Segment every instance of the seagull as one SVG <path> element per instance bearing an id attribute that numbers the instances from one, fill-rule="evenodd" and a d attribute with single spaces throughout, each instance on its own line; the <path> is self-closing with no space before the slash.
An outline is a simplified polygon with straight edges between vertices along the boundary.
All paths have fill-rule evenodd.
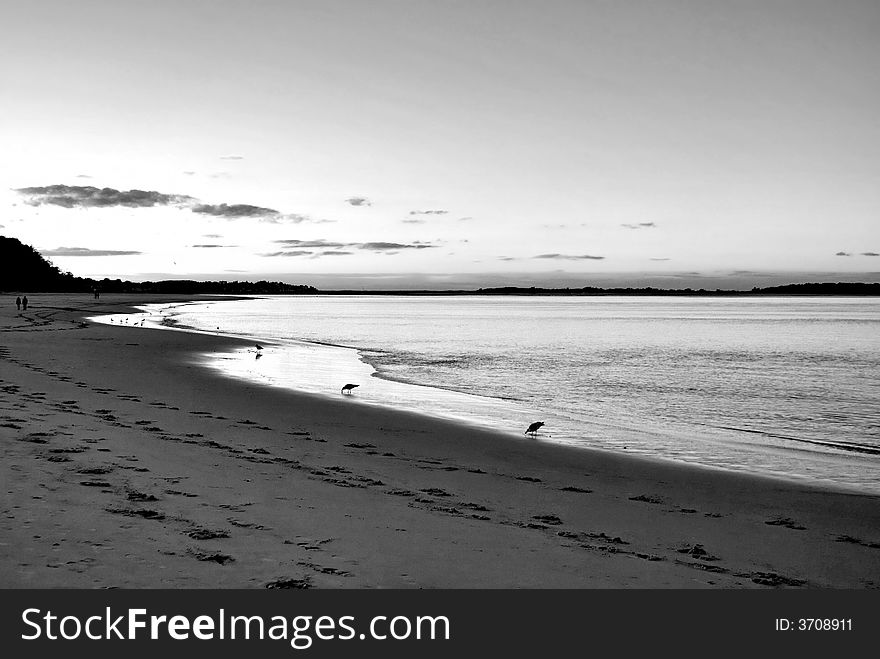
<path id="1" fill-rule="evenodd" d="M 341 393 L 345 394 L 346 392 L 350 394 L 353 389 L 359 386 L 358 384 L 350 384 L 350 383 L 344 385 L 341 390 Z"/>
<path id="2" fill-rule="evenodd" d="M 530 434 L 534 437 L 539 429 L 546 424 L 543 422 L 535 422 L 530 424 L 524 434 Z"/>

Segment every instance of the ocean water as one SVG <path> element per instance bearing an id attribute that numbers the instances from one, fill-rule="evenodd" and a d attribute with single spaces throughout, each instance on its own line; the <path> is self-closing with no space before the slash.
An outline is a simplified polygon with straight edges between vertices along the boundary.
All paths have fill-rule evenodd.
<path id="1" fill-rule="evenodd" d="M 385 405 L 456 419 L 510 433 L 524 441 L 553 442 L 626 452 L 880 493 L 880 300 L 864 298 L 736 298 L 279 296 L 248 300 L 224 300 L 144 308 L 144 324 L 253 338 L 265 348 L 199 356 L 204 364 L 234 377 L 339 397 L 342 383 L 360 384 L 347 402 L 357 405 Z M 547 424 L 533 441 L 522 434 L 529 423 L 540 420 Z"/>

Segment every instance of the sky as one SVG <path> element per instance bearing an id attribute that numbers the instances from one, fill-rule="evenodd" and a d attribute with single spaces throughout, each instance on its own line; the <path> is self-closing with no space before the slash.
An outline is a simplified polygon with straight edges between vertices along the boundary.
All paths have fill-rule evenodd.
<path id="1" fill-rule="evenodd" d="M 33 245 L 59 267 L 76 275 L 140 280 L 172 278 L 271 279 L 331 288 L 443 288 L 491 285 L 645 285 L 737 288 L 801 281 L 880 281 L 880 1 L 696 0 L 458 1 L 0 0 L 0 233 Z"/>

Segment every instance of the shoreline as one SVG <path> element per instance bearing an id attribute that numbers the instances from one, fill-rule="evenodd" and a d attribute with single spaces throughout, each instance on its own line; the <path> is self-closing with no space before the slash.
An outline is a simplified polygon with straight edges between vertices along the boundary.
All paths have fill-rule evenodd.
<path id="1" fill-rule="evenodd" d="M 232 350 L 213 361 L 206 357 L 205 364 L 224 376 L 304 393 L 316 393 L 331 399 L 337 385 L 335 374 L 330 382 L 314 376 L 314 372 L 325 372 L 324 361 L 342 371 L 342 378 L 367 377 L 361 372 L 363 364 L 374 371 L 368 375 L 375 384 L 358 390 L 354 400 L 363 404 L 382 407 L 392 412 L 413 412 L 498 433 L 514 440 L 523 438 L 510 424 L 522 421 L 523 428 L 534 418 L 547 420 L 555 432 L 543 434 L 538 440 L 543 445 L 566 445 L 577 449 L 606 451 L 713 470 L 771 478 L 794 484 L 858 494 L 880 495 L 880 486 L 868 476 L 855 477 L 846 462 L 878 453 L 878 449 L 836 444 L 832 441 L 800 439 L 761 430 L 696 423 L 696 428 L 668 422 L 648 426 L 631 420 L 628 425 L 595 416 L 588 421 L 593 433 L 574 433 L 558 412 L 537 411 L 520 400 L 474 394 L 437 383 L 425 384 L 383 372 L 381 359 L 354 345 L 314 339 L 278 340 L 252 333 L 227 333 L 178 322 L 177 309 L 190 306 L 191 302 L 163 305 L 169 317 L 160 322 L 147 320 L 153 326 L 241 340 L 245 346 L 258 342 L 272 349 L 262 355 L 273 355 L 255 365 L 241 348 Z M 778 439 L 846 451 L 850 455 L 818 454 L 800 464 L 798 453 L 770 445 L 747 445 L 755 435 L 771 441 Z M 722 454 L 707 448 L 693 455 L 679 449 L 695 437 L 720 443 Z M 317 361 L 303 350 L 305 346 L 330 350 Z M 350 353 L 352 362 L 339 368 L 337 351 Z M 732 450 L 752 451 L 751 460 L 733 455 Z M 300 374 L 294 377 L 285 374 L 289 366 Z M 266 296 L 234 298 L 251 300 Z M 310 364 L 314 369 L 302 369 L 303 364 Z M 315 371 L 304 378 L 302 371 Z M 157 308 L 152 313 L 163 314 L 163 309 Z"/>
<path id="2" fill-rule="evenodd" d="M 186 332 L 157 332 L 125 326 L 78 324 L 81 316 L 123 312 L 134 304 L 192 300 L 181 296 L 108 296 L 97 304 L 73 295 L 35 296 L 26 323 L 7 311 L 2 317 L 2 404 L 0 433 L 8 458 L 2 466 L 9 491 L 2 528 L 2 587 L 260 587 L 281 578 L 312 587 L 500 587 L 709 588 L 776 587 L 873 588 L 880 586 L 880 497 L 785 480 L 589 449 L 533 443 L 434 417 L 232 380 L 182 358 L 187 354 L 242 346 L 243 340 Z"/>

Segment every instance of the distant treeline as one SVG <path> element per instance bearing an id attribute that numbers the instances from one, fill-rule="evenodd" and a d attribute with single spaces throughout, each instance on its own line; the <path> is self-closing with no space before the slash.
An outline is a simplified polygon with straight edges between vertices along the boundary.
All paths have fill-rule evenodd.
<path id="1" fill-rule="evenodd" d="M 63 272 L 32 247 L 12 238 L 0 236 L 0 291 L 20 292 L 73 292 L 90 293 L 96 290 L 101 293 L 183 294 L 282 294 L 448 296 L 457 295 L 564 296 L 759 296 L 763 295 L 856 296 L 880 296 L 880 283 L 803 283 L 752 289 L 748 291 L 692 289 L 628 288 L 602 288 L 592 287 L 572 288 L 508 287 L 482 288 L 475 290 L 415 290 L 381 291 L 349 290 L 321 291 L 311 286 L 265 281 L 215 281 L 173 280 L 134 282 L 117 279 L 96 279 L 77 277 L 68 272 Z"/>
<path id="2" fill-rule="evenodd" d="M 295 285 L 278 282 L 167 280 L 152 282 L 134 282 L 117 279 L 97 279 L 77 277 L 68 272 L 63 272 L 44 257 L 36 249 L 13 238 L 0 236 L 0 291 L 78 292 L 89 293 L 96 290 L 102 293 L 187 294 L 296 294 L 318 293 L 312 286 Z"/>
<path id="3" fill-rule="evenodd" d="M 651 287 L 633 288 L 609 288 L 587 287 L 577 288 L 507 287 L 482 288 L 475 290 L 447 290 L 443 291 L 425 290 L 369 291 L 361 290 L 346 290 L 320 291 L 319 294 L 338 295 L 450 296 L 457 295 L 512 296 L 681 296 L 728 296 L 795 295 L 818 296 L 834 295 L 841 296 L 880 296 L 880 283 L 803 283 L 761 288 L 755 287 L 750 290 L 696 289 L 664 289 Z"/>

